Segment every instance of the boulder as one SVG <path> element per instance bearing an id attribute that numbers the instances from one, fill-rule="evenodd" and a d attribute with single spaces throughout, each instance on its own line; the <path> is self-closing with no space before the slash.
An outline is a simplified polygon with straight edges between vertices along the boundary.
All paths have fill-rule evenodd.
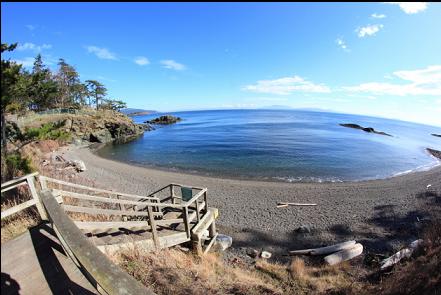
<path id="1" fill-rule="evenodd" d="M 218 245 L 222 251 L 224 251 L 230 247 L 231 247 L 233 239 L 230 236 L 222 234 L 218 234 L 218 235 L 216 238 L 216 245 Z"/>
<path id="2" fill-rule="evenodd" d="M 301 233 L 310 233 L 311 231 L 311 227 L 308 225 L 302 225 L 296 229 L 296 232 Z"/>
<path id="3" fill-rule="evenodd" d="M 269 259 L 272 255 L 272 253 L 267 251 L 262 251 L 260 255 L 261 258 L 265 259 Z"/>

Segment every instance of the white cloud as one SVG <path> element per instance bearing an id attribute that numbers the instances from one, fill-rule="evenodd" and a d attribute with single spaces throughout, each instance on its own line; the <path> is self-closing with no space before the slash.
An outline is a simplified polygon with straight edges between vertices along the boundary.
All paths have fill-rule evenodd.
<path id="1" fill-rule="evenodd" d="M 160 63 L 162 64 L 164 68 L 170 69 L 178 71 L 181 71 L 186 69 L 186 66 L 183 64 L 177 62 L 173 60 L 162 60 Z"/>
<path id="2" fill-rule="evenodd" d="M 35 30 L 36 28 L 36 26 L 32 25 L 25 25 L 27 26 L 25 27 L 31 31 Z"/>
<path id="3" fill-rule="evenodd" d="M 336 44 L 342 49 L 347 52 L 349 52 L 350 51 L 344 40 L 341 38 L 337 38 L 336 40 Z"/>
<path id="4" fill-rule="evenodd" d="M 47 44 L 37 45 L 32 43 L 26 42 L 27 43 L 17 45 L 17 49 L 18 51 L 22 51 L 31 50 L 35 52 L 40 52 L 46 49 L 51 49 L 52 47 L 52 45 L 51 44 Z"/>
<path id="5" fill-rule="evenodd" d="M 13 60 L 18 64 L 20 64 L 24 67 L 28 67 L 28 68 L 32 67 L 35 60 L 35 58 L 31 57 L 26 57 L 22 59 L 17 59 Z"/>
<path id="6" fill-rule="evenodd" d="M 386 18 L 386 15 L 384 14 L 380 14 L 374 13 L 370 16 L 373 18 L 377 19 L 381 19 Z"/>
<path id="7" fill-rule="evenodd" d="M 95 46 L 87 46 L 86 48 L 89 53 L 93 53 L 94 54 L 100 59 L 117 60 L 117 58 L 115 54 L 111 52 L 106 48 L 102 48 Z"/>
<path id="8" fill-rule="evenodd" d="M 397 5 L 407 14 L 415 14 L 423 11 L 427 9 L 428 5 L 428 3 L 426 2 L 386 2 L 384 3 L 390 4 Z"/>
<path id="9" fill-rule="evenodd" d="M 151 63 L 150 62 L 148 58 L 141 56 L 140 56 L 136 58 L 135 57 L 134 62 L 137 64 L 141 66 L 147 65 Z"/>
<path id="10" fill-rule="evenodd" d="M 414 70 L 397 71 L 393 73 L 394 76 L 399 78 L 405 82 L 404 84 L 400 84 L 376 82 L 365 83 L 355 86 L 343 87 L 344 90 L 352 92 L 359 92 L 376 94 L 381 95 L 392 95 L 399 96 L 418 95 L 441 96 L 441 65 L 431 65 L 424 69 Z"/>
<path id="11" fill-rule="evenodd" d="M 377 24 L 373 25 L 368 25 L 364 27 L 358 28 L 356 31 L 358 35 L 358 37 L 362 38 L 368 36 L 372 36 L 374 35 L 383 28 L 383 25 L 381 24 Z"/>
<path id="12" fill-rule="evenodd" d="M 315 84 L 302 78 L 298 76 L 294 76 L 292 77 L 286 77 L 273 80 L 263 80 L 257 81 L 257 83 L 253 85 L 247 85 L 242 88 L 242 90 L 260 93 L 265 93 L 283 95 L 288 95 L 294 92 L 301 92 L 324 93 L 330 93 L 330 88 L 322 84 Z"/>

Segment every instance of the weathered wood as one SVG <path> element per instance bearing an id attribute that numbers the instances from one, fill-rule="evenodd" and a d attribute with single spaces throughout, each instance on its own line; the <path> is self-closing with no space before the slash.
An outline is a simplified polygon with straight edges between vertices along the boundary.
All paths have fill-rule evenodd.
<path id="1" fill-rule="evenodd" d="M 44 176 L 40 176 L 39 179 L 44 181 L 49 182 L 55 183 L 72 187 L 82 189 L 93 191 L 110 194 L 111 195 L 118 195 L 130 198 L 139 199 L 152 199 L 151 197 L 146 196 L 142 196 L 131 194 L 117 192 L 103 189 L 94 188 L 82 185 L 67 182 L 52 178 L 51 178 Z M 153 199 L 157 199 L 158 198 L 153 198 Z"/>
<path id="2" fill-rule="evenodd" d="M 149 222 L 152 232 L 153 239 L 155 247 L 158 251 L 160 249 L 160 245 L 159 243 L 157 229 L 155 219 L 152 211 L 152 207 L 148 206 L 147 211 L 148 209 Z"/>
<path id="3" fill-rule="evenodd" d="M 9 216 L 17 213 L 23 210 L 36 204 L 36 201 L 33 199 L 27 201 L 15 206 L 1 212 L 1 219 L 3 219 Z"/>
<path id="4" fill-rule="evenodd" d="M 204 250 L 203 254 L 204 253 L 205 254 L 209 251 L 216 241 L 216 239 L 218 235 L 218 233 L 216 233 L 211 239 L 209 243 Z"/>
<path id="5" fill-rule="evenodd" d="M 351 259 L 362 254 L 363 250 L 363 246 L 361 244 L 357 243 L 350 248 L 347 248 L 327 256 L 323 259 L 330 265 L 334 265 L 344 261 L 350 260 Z"/>
<path id="6" fill-rule="evenodd" d="M 278 206 L 282 206 L 285 207 L 285 205 L 288 206 L 317 206 L 317 204 L 313 203 L 300 203 L 284 202 L 278 202 Z"/>
<path id="7" fill-rule="evenodd" d="M 302 255 L 306 254 L 313 255 L 323 255 L 333 253 L 341 250 L 348 249 L 352 247 L 356 244 L 356 241 L 349 241 L 341 243 L 340 243 L 333 245 L 324 247 L 308 249 L 299 250 L 289 251 L 290 255 Z"/>
<path id="8" fill-rule="evenodd" d="M 3 193 L 7 191 L 11 190 L 15 188 L 27 185 L 27 183 L 25 182 L 20 182 L 22 183 L 18 183 L 10 186 L 3 189 L 1 189 L 1 193 Z"/>
<path id="9" fill-rule="evenodd" d="M 41 193 L 42 201 L 50 219 L 57 229 L 57 235 L 62 238 L 74 257 L 81 263 L 82 270 L 87 272 L 102 289 L 108 294 L 155 294 L 114 264 L 90 242 L 61 208 L 50 191 L 46 190 Z"/>
<path id="10" fill-rule="evenodd" d="M 34 179 L 35 176 L 31 175 L 27 175 L 29 176 L 26 178 L 32 197 L 35 201 L 36 207 L 41 219 L 42 220 L 47 221 L 48 219 L 48 217 L 40 198 L 39 194 L 38 194 L 35 186 Z"/>
<path id="11" fill-rule="evenodd" d="M 29 174 L 22 177 L 5 182 L 1 184 L 1 193 L 7 191 L 16 187 L 15 185 L 20 183 L 24 183 L 27 179 L 28 177 L 32 177 L 38 175 L 38 172 L 34 172 L 34 173 Z"/>
<path id="12" fill-rule="evenodd" d="M 280 208 L 287 207 L 290 205 L 286 204 L 281 204 L 283 205 L 278 205 L 275 207 Z"/>
<path id="13" fill-rule="evenodd" d="M 138 211 L 125 211 L 109 209 L 94 208 L 77 206 L 67 205 L 62 205 L 62 207 L 65 211 L 82 213 L 86 213 L 94 215 L 98 214 L 109 215 L 120 215 L 139 216 L 148 216 L 148 212 Z M 161 214 L 157 213 L 153 213 L 153 214 L 158 216 Z"/>
<path id="14" fill-rule="evenodd" d="M 189 216 L 188 207 L 184 207 L 183 210 L 183 216 L 185 231 L 186 233 L 188 238 L 190 238 L 191 237 L 190 232 L 190 225 Z"/>
<path id="15" fill-rule="evenodd" d="M 405 248 L 399 251 L 390 257 L 385 259 L 381 262 L 381 269 L 383 270 L 397 263 L 404 258 L 410 258 L 413 253 L 423 242 L 424 241 L 420 239 L 414 241 L 410 244 L 408 248 Z"/>
<path id="16" fill-rule="evenodd" d="M 188 201 L 183 204 L 184 206 L 188 206 L 190 205 L 196 200 L 204 194 L 207 190 L 205 187 L 204 189 L 199 192 Z"/>
<path id="17" fill-rule="evenodd" d="M 109 203 L 118 204 L 136 205 L 145 207 L 148 206 L 165 207 L 178 208 L 182 208 L 182 206 L 169 204 L 159 203 L 144 202 L 128 200 L 120 199 L 114 199 L 106 197 L 101 197 L 78 193 L 54 189 L 54 193 L 58 193 L 63 196 L 67 196 L 73 198 L 93 201 Z"/>
<path id="18" fill-rule="evenodd" d="M 104 222 L 92 222 L 74 221 L 75 225 L 79 228 L 83 230 L 96 230 L 117 229 L 122 228 L 127 229 L 138 228 L 142 228 L 148 230 L 151 228 L 148 224 L 147 226 L 145 221 L 126 221 Z"/>

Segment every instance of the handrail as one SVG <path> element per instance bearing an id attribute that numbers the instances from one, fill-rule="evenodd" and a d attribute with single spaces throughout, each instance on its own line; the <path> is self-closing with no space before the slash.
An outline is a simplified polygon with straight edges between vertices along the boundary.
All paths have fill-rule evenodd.
<path id="1" fill-rule="evenodd" d="M 5 192 L 12 189 L 16 187 L 15 184 L 21 185 L 20 183 L 26 184 L 24 182 L 28 179 L 26 178 L 32 177 L 38 175 L 38 172 L 34 172 L 34 173 L 29 174 L 3 183 L 1 185 L 1 193 Z"/>
<path id="2" fill-rule="evenodd" d="M 54 196 L 49 190 L 43 190 L 40 194 L 45 209 L 59 239 L 68 254 L 73 260 L 78 262 L 83 270 L 96 282 L 97 288 L 101 288 L 108 294 L 141 294 L 154 295 L 155 293 L 143 285 L 134 278 L 122 270 L 108 259 L 94 244 L 87 239 L 81 231 L 67 215 L 59 205 Z"/>

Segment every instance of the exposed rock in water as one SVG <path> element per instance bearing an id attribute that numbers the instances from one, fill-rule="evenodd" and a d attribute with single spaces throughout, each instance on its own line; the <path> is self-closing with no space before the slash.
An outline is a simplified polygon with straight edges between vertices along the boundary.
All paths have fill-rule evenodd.
<path id="1" fill-rule="evenodd" d="M 164 125 L 173 124 L 178 122 L 182 120 L 180 117 L 176 117 L 171 115 L 163 115 L 165 116 L 161 116 L 152 120 L 145 121 L 144 123 L 151 124 L 160 124 Z"/>
<path id="2" fill-rule="evenodd" d="M 441 151 L 440 151 L 433 149 L 430 148 L 426 148 L 427 151 L 432 155 L 437 158 L 441 160 Z"/>
<path id="3" fill-rule="evenodd" d="M 434 133 L 430 135 L 437 137 L 441 137 L 441 134 L 434 134 Z"/>
<path id="4" fill-rule="evenodd" d="M 341 126 L 349 128 L 358 129 L 362 130 L 369 133 L 373 133 L 388 136 L 393 136 L 389 134 L 384 132 L 378 131 L 371 127 L 363 127 L 357 124 L 347 123 L 349 124 L 338 124 Z"/>

